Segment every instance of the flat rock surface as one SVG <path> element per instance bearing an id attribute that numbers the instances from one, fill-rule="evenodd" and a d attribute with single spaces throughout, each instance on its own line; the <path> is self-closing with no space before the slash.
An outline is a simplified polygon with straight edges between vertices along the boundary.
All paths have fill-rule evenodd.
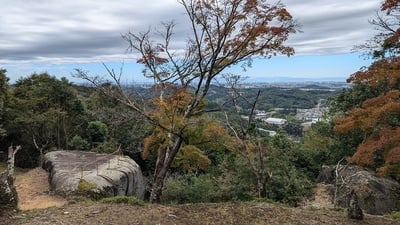
<path id="1" fill-rule="evenodd" d="M 94 152 L 80 151 L 55 151 L 45 154 L 43 166 L 49 173 L 50 189 L 54 192 L 63 196 L 75 195 L 78 185 L 81 179 L 93 184 L 97 187 L 94 191 L 100 193 L 105 196 L 128 195 L 134 195 L 139 198 L 143 199 L 145 188 L 144 179 L 139 166 L 130 158 L 125 156 L 110 154 L 99 154 Z"/>

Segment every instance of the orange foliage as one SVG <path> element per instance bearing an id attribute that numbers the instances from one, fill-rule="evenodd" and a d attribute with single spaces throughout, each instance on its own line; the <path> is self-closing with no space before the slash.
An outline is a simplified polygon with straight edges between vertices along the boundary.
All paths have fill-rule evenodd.
<path id="1" fill-rule="evenodd" d="M 399 88 L 400 78 L 400 58 L 392 57 L 392 58 L 380 60 L 375 62 L 368 68 L 362 71 L 357 72 L 350 77 L 349 81 L 357 84 L 362 83 L 381 88 L 382 94 L 376 97 L 368 99 L 364 102 L 360 108 L 355 108 L 347 112 L 347 116 L 343 118 L 337 118 L 334 131 L 345 133 L 357 128 L 365 132 L 366 137 L 364 141 L 358 146 L 357 151 L 349 160 L 360 165 L 376 167 L 380 172 L 385 173 L 387 169 L 400 162 L 400 92 Z"/>
<path id="2" fill-rule="evenodd" d="M 400 5 L 400 0 L 387 0 L 382 4 L 381 9 L 383 11 L 387 11 L 387 12 L 389 15 L 390 11 L 396 8 Z"/>
<path id="3" fill-rule="evenodd" d="M 393 57 L 391 58 L 384 59 L 374 62 L 372 65 L 365 69 L 357 72 L 351 75 L 347 82 L 356 83 L 354 84 L 363 83 L 367 84 L 371 86 L 375 86 L 383 82 L 387 82 L 391 85 L 395 85 L 400 78 L 400 57 Z"/>

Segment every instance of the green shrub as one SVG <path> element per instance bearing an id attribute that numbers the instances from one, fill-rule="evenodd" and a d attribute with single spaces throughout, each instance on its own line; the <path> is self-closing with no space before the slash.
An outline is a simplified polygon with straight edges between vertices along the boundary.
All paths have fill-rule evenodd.
<path id="1" fill-rule="evenodd" d="M 98 189 L 96 185 L 83 179 L 80 179 L 76 193 L 78 196 L 82 196 L 90 199 L 97 200 L 102 198 L 105 197 L 104 193 L 103 193 Z"/>
<path id="2" fill-rule="evenodd" d="M 169 203 L 190 203 L 211 202 L 215 202 L 215 194 L 218 188 L 216 184 L 212 178 L 210 174 L 204 174 L 197 176 L 192 173 L 187 174 L 174 176 L 167 179 L 165 183 L 165 189 L 163 193 L 164 202 Z"/>
<path id="3" fill-rule="evenodd" d="M 89 147 L 89 143 L 84 139 L 80 136 L 79 135 L 75 135 L 68 144 L 69 147 L 75 150 L 87 150 Z"/>
<path id="4" fill-rule="evenodd" d="M 107 154 L 115 152 L 118 148 L 117 144 L 116 144 L 112 142 L 106 141 L 97 145 L 95 149 L 92 149 L 95 151 L 99 153 L 103 153 Z"/>
<path id="5" fill-rule="evenodd" d="M 105 141 L 107 137 L 108 133 L 108 129 L 106 124 L 100 121 L 90 121 L 88 125 L 88 134 L 90 138 L 92 143 L 100 143 Z"/>
<path id="6" fill-rule="evenodd" d="M 385 216 L 387 217 L 398 220 L 400 219 L 400 211 L 397 211 L 393 212 Z"/>

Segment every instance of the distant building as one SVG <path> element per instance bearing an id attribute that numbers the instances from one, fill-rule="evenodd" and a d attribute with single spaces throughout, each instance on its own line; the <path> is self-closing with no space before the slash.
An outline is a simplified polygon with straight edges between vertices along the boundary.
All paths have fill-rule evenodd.
<path id="1" fill-rule="evenodd" d="M 275 118 L 269 117 L 271 118 L 263 119 L 263 122 L 270 124 L 272 124 L 280 126 L 285 125 L 287 121 L 286 119 L 279 118 Z"/>
<path id="2" fill-rule="evenodd" d="M 278 133 L 276 131 L 268 130 L 261 128 L 257 128 L 258 130 L 264 132 L 268 133 L 269 136 L 272 137 L 276 135 Z"/>

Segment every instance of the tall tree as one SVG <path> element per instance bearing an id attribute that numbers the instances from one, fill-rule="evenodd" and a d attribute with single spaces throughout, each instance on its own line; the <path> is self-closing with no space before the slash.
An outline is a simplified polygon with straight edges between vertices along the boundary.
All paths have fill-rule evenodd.
<path id="1" fill-rule="evenodd" d="M 384 59 L 374 62 L 367 70 L 356 73 L 349 79 L 356 84 L 363 83 L 372 86 L 379 86 L 383 87 L 379 96 L 366 99 L 361 106 L 352 109 L 348 111 L 346 117 L 337 119 L 334 129 L 339 132 L 349 132 L 359 128 L 364 134 L 364 140 L 359 145 L 356 152 L 351 159 L 352 162 L 376 168 L 381 172 L 390 175 L 394 175 L 398 176 L 400 169 L 397 165 L 400 161 L 400 126 L 400 58 L 394 57 L 388 59 Z"/>
<path id="2" fill-rule="evenodd" d="M 12 111 L 13 111 L 12 120 L 9 125 L 10 129 L 10 139 L 15 142 L 25 144 L 24 149 L 37 149 L 42 157 L 44 151 L 53 147 L 61 149 L 62 148 L 66 149 L 68 141 L 75 135 L 79 133 L 80 126 L 86 122 L 83 117 L 85 116 L 84 109 L 75 92 L 71 84 L 66 78 L 58 79 L 45 73 L 41 74 L 33 74 L 28 77 L 19 79 L 12 91 L 13 102 Z"/>
<path id="3" fill-rule="evenodd" d="M 103 92 L 116 98 L 144 116 L 164 133 L 165 143 L 159 150 L 150 200 L 152 202 L 160 202 L 164 181 L 170 167 L 184 140 L 183 133 L 190 123 L 192 118 L 207 111 L 201 106 L 213 80 L 227 68 L 242 62 L 244 67 L 250 66 L 252 57 L 259 56 L 268 58 L 279 54 L 290 55 L 294 54 L 293 48 L 283 45 L 289 35 L 296 32 L 298 27 L 290 14 L 280 2 L 271 4 L 264 0 L 180 0 L 189 21 L 192 34 L 188 41 L 185 51 L 173 49 L 172 42 L 174 23 L 164 23 L 164 30 L 154 33 L 150 30 L 146 32 L 137 34 L 129 32 L 124 37 L 132 51 L 141 55 L 137 62 L 144 64 L 144 76 L 154 79 L 158 95 L 153 101 L 153 107 L 144 109 L 123 92 L 122 88 L 117 92 L 103 88 Z M 164 117 L 153 116 L 155 111 L 161 110 L 173 98 L 179 99 L 179 108 Z M 97 86 L 102 89 L 101 81 L 90 76 L 83 71 L 78 70 L 78 75 L 93 82 Z M 109 71 L 117 86 L 121 87 L 120 81 L 120 75 L 109 69 Z M 161 34 L 161 42 L 155 36 Z M 169 119 L 168 124 L 164 124 L 165 119 Z M 171 89 L 171 84 L 176 87 Z"/>
<path id="4" fill-rule="evenodd" d="M 8 83 L 8 79 L 6 76 L 6 70 L 2 69 L 0 69 L 0 122 L 0 137 L 4 136 L 6 132 L 4 128 L 3 129 L 4 123 L 3 125 L 4 118 L 4 114 L 6 110 L 8 98 L 9 96 Z"/>
<path id="5" fill-rule="evenodd" d="M 382 31 L 365 46 L 373 46 L 372 51 L 373 55 L 377 60 L 371 64 L 368 68 L 362 69 L 349 77 L 348 82 L 353 83 L 357 87 L 367 87 L 365 90 L 373 91 L 362 95 L 366 96 L 362 103 L 356 105 L 348 110 L 344 117 L 337 119 L 334 129 L 339 132 L 349 132 L 356 129 L 361 130 L 364 134 L 364 140 L 358 145 L 357 152 L 352 156 L 350 160 L 358 164 L 375 168 L 380 172 L 394 177 L 400 180 L 400 147 L 400 106 L 400 28 L 400 0 L 387 0 L 381 4 L 381 11 L 385 12 L 385 16 L 378 16 L 376 20 L 372 21 Z"/>

